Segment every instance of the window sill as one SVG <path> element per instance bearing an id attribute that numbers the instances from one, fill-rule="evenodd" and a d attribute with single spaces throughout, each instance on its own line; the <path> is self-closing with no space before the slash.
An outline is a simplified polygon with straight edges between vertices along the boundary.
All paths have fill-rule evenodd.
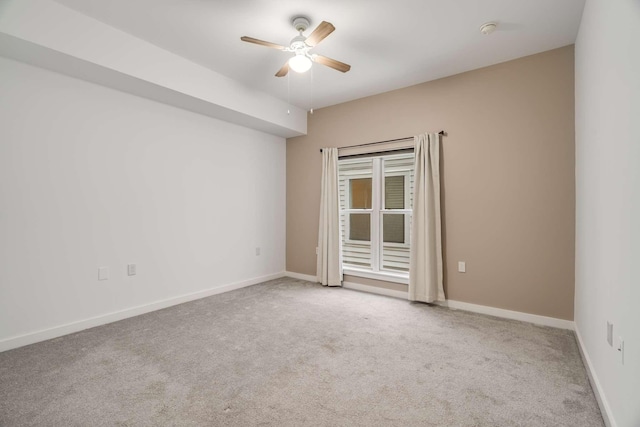
<path id="1" fill-rule="evenodd" d="M 404 284 L 408 285 L 409 281 L 409 275 L 401 273 L 381 272 L 375 272 L 368 270 L 361 269 L 350 267 L 344 267 L 343 270 L 343 274 L 348 275 L 384 281 L 397 283 Z"/>

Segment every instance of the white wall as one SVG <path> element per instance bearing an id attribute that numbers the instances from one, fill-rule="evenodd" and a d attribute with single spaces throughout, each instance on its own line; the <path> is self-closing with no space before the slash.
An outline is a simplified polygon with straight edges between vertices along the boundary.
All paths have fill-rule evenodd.
<path id="1" fill-rule="evenodd" d="M 283 272 L 285 263 L 285 139 L 179 109 L 0 57 L 0 344 L 10 338 L 158 301 Z M 97 267 L 109 266 L 111 280 L 97 281 Z M 126 263 L 138 264 L 138 275 L 126 277 Z M 261 256 L 255 256 L 255 247 L 261 247 Z"/>
<path id="2" fill-rule="evenodd" d="M 0 5 L 0 55 L 138 95 L 237 124 L 284 137 L 300 135 L 306 132 L 307 112 L 281 100 L 246 86 L 232 79 L 67 7 L 52 0 L 1 0 Z"/>
<path id="3" fill-rule="evenodd" d="M 575 323 L 602 401 L 613 426 L 640 427 L 640 276 L 637 270 L 640 266 L 640 55 L 640 2 L 627 0 L 587 0 L 576 46 L 576 216 L 576 274 Z M 625 360 L 623 366 L 616 348 L 608 345 L 606 339 L 606 321 L 614 322 L 614 335 L 625 339 Z"/>

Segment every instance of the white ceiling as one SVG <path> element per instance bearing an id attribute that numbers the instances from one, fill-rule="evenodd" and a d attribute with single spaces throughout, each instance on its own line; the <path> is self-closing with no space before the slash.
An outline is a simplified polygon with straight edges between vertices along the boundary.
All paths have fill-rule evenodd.
<path id="1" fill-rule="evenodd" d="M 395 0 L 185 0 L 56 0 L 66 6 L 269 94 L 305 109 L 323 107 L 443 77 L 571 44 L 575 41 L 585 0 Z M 245 35 L 284 45 L 297 34 L 289 22 L 297 14 L 311 19 L 311 30 L 323 20 L 331 22 L 337 29 L 312 51 L 350 64 L 353 68 L 346 75 L 315 63 L 311 72 L 277 79 L 274 75 L 291 54 L 240 41 L 240 37 Z M 478 27 L 488 21 L 499 22 L 498 29 L 489 36 L 481 35 Z"/>

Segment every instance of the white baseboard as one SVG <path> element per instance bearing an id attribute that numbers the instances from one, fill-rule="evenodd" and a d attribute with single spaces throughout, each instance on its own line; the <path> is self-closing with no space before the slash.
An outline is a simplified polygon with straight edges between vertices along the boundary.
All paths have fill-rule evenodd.
<path id="1" fill-rule="evenodd" d="M 366 285 L 350 282 L 343 282 L 343 287 L 349 289 L 389 296 L 405 299 L 407 299 L 407 292 L 398 291 Z M 304 280 L 312 282 L 317 283 L 317 279 L 316 276 L 309 275 L 298 273 L 286 271 L 285 276 L 301 280 Z"/>
<path id="2" fill-rule="evenodd" d="M 437 304 L 451 309 L 455 309 L 485 314 L 503 318 L 522 321 L 540 325 L 554 327 L 562 329 L 574 330 L 574 323 L 573 321 L 520 312 L 452 300 L 448 300 Z M 343 282 L 343 287 L 350 289 L 362 291 L 404 299 L 408 299 L 408 292 L 393 290 L 350 282 Z M 286 271 L 284 275 L 288 277 L 315 282 L 317 281 L 315 276 Z"/>
<path id="3" fill-rule="evenodd" d="M 527 313 L 474 304 L 452 300 L 448 300 L 437 304 L 453 309 L 456 309 L 495 316 L 503 318 L 516 320 L 563 329 L 574 330 L 574 323 L 573 321 L 549 317 Z"/>
<path id="4" fill-rule="evenodd" d="M 407 299 L 407 292 L 398 291 L 377 287 L 350 282 L 343 282 L 343 287 L 349 289 L 361 291 L 405 299 Z M 304 280 L 312 282 L 317 283 L 317 279 L 316 276 L 309 275 L 298 273 L 286 271 L 285 276 L 301 280 Z"/>
<path id="5" fill-rule="evenodd" d="M 42 330 L 4 339 L 0 341 L 0 352 L 55 338 L 105 324 L 121 320 L 183 303 L 227 292 L 261 283 L 270 280 L 280 278 L 285 276 L 284 272 L 254 278 L 196 292 L 166 299 L 90 318 L 65 324 Z"/>
<path id="6" fill-rule="evenodd" d="M 284 274 L 285 276 L 290 277 L 295 279 L 304 280 L 312 282 L 317 283 L 317 279 L 316 276 L 309 275 L 305 274 L 286 271 Z"/>
<path id="7" fill-rule="evenodd" d="M 387 296 L 408 300 L 408 292 L 401 291 L 389 289 L 350 282 L 343 282 L 343 287 L 349 289 L 377 294 Z"/>
<path id="8" fill-rule="evenodd" d="M 602 389 L 602 388 L 587 352 L 582 339 L 579 329 L 576 324 L 574 331 L 578 342 L 578 347 L 584 363 L 595 396 L 601 411 L 602 416 L 606 426 L 609 427 L 618 427 L 613 417 L 610 407 Z"/>

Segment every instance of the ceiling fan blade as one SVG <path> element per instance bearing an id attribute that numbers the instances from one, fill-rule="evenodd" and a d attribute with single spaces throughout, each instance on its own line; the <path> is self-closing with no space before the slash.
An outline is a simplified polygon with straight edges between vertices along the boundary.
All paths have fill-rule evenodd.
<path id="1" fill-rule="evenodd" d="M 244 36 L 240 38 L 243 41 L 260 45 L 281 50 L 283 50 L 287 48 L 284 46 L 269 42 L 257 39 L 250 37 Z"/>
<path id="2" fill-rule="evenodd" d="M 286 76 L 289 70 L 289 67 L 288 60 L 275 75 L 277 77 L 282 77 Z"/>
<path id="3" fill-rule="evenodd" d="M 320 42 L 335 30 L 335 28 L 330 22 L 322 21 L 310 35 L 305 41 L 306 45 L 313 47 L 320 43 Z"/>
<path id="4" fill-rule="evenodd" d="M 313 55 L 313 59 L 314 61 L 344 73 L 350 70 L 351 66 L 345 63 L 323 56 L 319 55 Z"/>

